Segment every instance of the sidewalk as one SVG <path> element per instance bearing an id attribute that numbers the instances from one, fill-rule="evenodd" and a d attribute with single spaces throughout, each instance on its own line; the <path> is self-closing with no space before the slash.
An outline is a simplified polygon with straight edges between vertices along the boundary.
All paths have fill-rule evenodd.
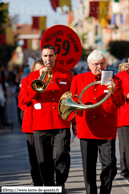
<path id="1" fill-rule="evenodd" d="M 31 178 L 29 170 L 29 164 L 27 148 L 25 134 L 21 132 L 21 128 L 18 122 L 17 112 L 15 98 L 11 96 L 10 91 L 10 87 L 8 90 L 9 93 L 8 104 L 7 106 L 8 108 L 7 114 L 8 112 L 8 121 L 13 123 L 13 129 L 10 129 L 0 130 L 0 186 L 31 186 Z M 83 180 L 82 162 L 79 141 L 76 137 L 71 145 L 71 166 L 69 176 L 67 181 L 66 184 L 67 193 L 70 194 L 85 194 L 84 179 Z M 128 180 L 126 180 L 120 177 L 120 167 L 118 143 L 118 138 L 116 144 L 116 149 L 118 172 L 113 182 L 113 186 L 111 194 L 125 194 L 129 193 L 129 184 Z M 100 179 L 101 165 L 98 160 L 97 165 L 97 180 L 98 192 L 99 194 Z"/>

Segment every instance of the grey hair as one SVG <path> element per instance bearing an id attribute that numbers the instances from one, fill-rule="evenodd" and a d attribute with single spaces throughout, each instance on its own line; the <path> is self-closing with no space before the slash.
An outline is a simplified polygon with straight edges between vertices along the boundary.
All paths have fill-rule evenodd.
<path id="1" fill-rule="evenodd" d="M 87 58 L 88 65 L 90 63 L 91 63 L 92 60 L 99 61 L 104 58 L 106 62 L 106 57 L 104 53 L 100 50 L 93 50 L 89 55 Z"/>

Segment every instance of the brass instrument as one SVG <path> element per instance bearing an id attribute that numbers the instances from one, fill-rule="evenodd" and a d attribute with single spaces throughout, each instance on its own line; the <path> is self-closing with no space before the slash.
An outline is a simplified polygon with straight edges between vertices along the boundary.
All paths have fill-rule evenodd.
<path id="1" fill-rule="evenodd" d="M 87 105 L 83 104 L 81 100 L 82 98 L 82 96 L 86 90 L 90 87 L 94 85 L 102 83 L 100 82 L 102 81 L 98 81 L 94 82 L 86 86 L 81 92 L 79 98 L 79 103 L 81 104 L 77 104 L 77 103 L 73 101 L 72 96 L 72 92 L 68 91 L 63 94 L 60 99 L 59 104 L 59 110 L 60 116 L 61 116 L 63 120 L 68 120 L 69 115 L 74 112 L 74 116 L 72 117 L 73 119 L 76 114 L 77 110 L 82 110 L 91 109 L 95 108 L 103 103 L 107 100 L 110 95 L 112 91 L 110 88 L 107 94 L 102 100 L 95 104 Z"/>
<path id="2" fill-rule="evenodd" d="M 52 70 L 53 69 L 49 68 L 48 72 L 43 72 L 43 74 L 37 79 L 32 81 L 31 86 L 33 90 L 39 93 L 44 92 L 47 88 L 53 76 Z M 49 61 L 47 61 L 47 64 L 51 62 Z M 48 76 L 48 78 L 46 77 Z M 47 78 L 47 80 L 45 79 Z M 46 83 L 45 81 L 46 80 Z"/>

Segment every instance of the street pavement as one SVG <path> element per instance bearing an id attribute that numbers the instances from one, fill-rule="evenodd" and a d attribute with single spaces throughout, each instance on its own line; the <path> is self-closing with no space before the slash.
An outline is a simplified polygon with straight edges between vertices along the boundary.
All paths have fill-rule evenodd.
<path id="1" fill-rule="evenodd" d="M 11 96 L 11 89 L 9 86 L 8 91 L 7 114 L 8 118 L 8 122 L 13 124 L 12 129 L 10 126 L 6 127 L 3 128 L 5 129 L 0 129 L 0 186 L 17 186 L 21 187 L 31 186 L 31 178 L 29 170 L 29 164 L 27 148 L 25 134 L 21 132 L 21 127 L 18 122 L 17 110 L 15 98 Z M 66 183 L 66 189 L 68 194 L 85 194 L 84 179 L 83 180 L 82 162 L 80 149 L 80 145 L 77 136 L 71 144 L 71 166 L 69 175 L 68 179 Z M 116 176 L 113 182 L 113 185 L 111 194 L 125 194 L 129 193 L 129 184 L 128 180 L 121 177 L 120 174 L 120 161 L 118 143 L 118 136 L 117 138 L 116 145 L 116 149 L 117 163 L 118 171 Z M 99 194 L 100 179 L 101 165 L 98 159 L 97 164 L 97 182 L 98 192 Z"/>

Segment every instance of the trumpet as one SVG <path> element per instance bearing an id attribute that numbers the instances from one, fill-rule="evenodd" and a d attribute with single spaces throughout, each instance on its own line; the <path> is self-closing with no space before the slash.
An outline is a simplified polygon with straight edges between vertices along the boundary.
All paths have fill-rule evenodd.
<path id="1" fill-rule="evenodd" d="M 112 89 L 109 89 L 108 93 L 107 94 L 102 100 L 95 104 L 87 105 L 83 104 L 81 100 L 84 93 L 88 88 L 94 85 L 102 83 L 100 82 L 102 81 L 97 81 L 95 82 L 94 82 L 86 86 L 81 92 L 79 96 L 79 104 L 77 104 L 77 103 L 73 101 L 72 96 L 72 92 L 68 91 L 64 93 L 61 97 L 59 101 L 59 111 L 60 115 L 63 120 L 69 120 L 69 121 L 73 119 L 75 116 L 78 110 L 84 110 L 91 109 L 95 108 L 99 106 L 106 101 L 109 97 L 112 91 Z M 72 118 L 71 116 L 72 114 Z"/>
<path id="2" fill-rule="evenodd" d="M 47 88 L 53 76 L 53 73 L 51 68 L 49 68 L 48 72 L 43 72 L 41 76 L 37 79 L 32 81 L 31 86 L 33 90 L 39 93 L 44 92 Z M 51 63 L 49 62 L 51 61 L 47 61 L 47 64 Z M 47 78 L 47 80 L 45 79 Z M 46 83 L 45 81 L 46 80 Z"/>

